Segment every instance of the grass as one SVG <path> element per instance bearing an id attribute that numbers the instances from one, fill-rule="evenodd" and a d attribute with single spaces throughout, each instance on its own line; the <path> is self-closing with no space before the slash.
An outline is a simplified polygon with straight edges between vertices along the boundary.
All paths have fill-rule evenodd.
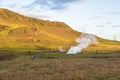
<path id="1" fill-rule="evenodd" d="M 74 55 L 68 55 L 64 53 L 61 53 L 57 51 L 43 50 L 21 50 L 23 51 L 17 50 L 0 50 L 0 56 L 6 57 L 6 61 L 5 59 L 0 61 L 0 80 L 119 80 L 120 78 L 120 51 L 99 51 L 99 53 L 93 52 L 88 52 L 83 51 L 82 53 Z M 15 56 L 10 58 L 12 59 L 7 59 L 7 56 Z M 37 56 L 33 61 L 32 57 L 34 56 L 37 55 Z M 6 56 L 3 56 L 4 55 Z"/>

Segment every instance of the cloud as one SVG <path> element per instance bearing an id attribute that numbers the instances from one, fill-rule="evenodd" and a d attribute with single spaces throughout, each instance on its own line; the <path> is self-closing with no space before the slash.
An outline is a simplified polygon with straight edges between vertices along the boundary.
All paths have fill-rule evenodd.
<path id="1" fill-rule="evenodd" d="M 107 14 L 114 14 L 112 15 L 120 14 L 120 12 L 110 12 Z"/>
<path id="2" fill-rule="evenodd" d="M 94 20 L 101 19 L 103 17 L 99 16 L 95 16 L 89 19 L 90 20 Z"/>
<path id="3" fill-rule="evenodd" d="M 115 25 L 111 27 L 117 28 L 120 27 L 120 25 Z"/>
<path id="4" fill-rule="evenodd" d="M 29 17 L 29 16 L 33 18 L 48 19 L 52 18 L 51 17 L 51 16 L 46 14 L 40 13 L 39 13 L 36 11 L 30 11 L 26 10 L 19 13 L 23 14 L 24 14 L 24 15 Z"/>
<path id="5" fill-rule="evenodd" d="M 53 15 L 58 13 L 55 11 L 59 10 L 63 10 L 69 6 L 69 5 L 74 3 L 78 1 L 83 1 L 81 0 L 28 0 L 30 1 L 26 0 L 0 0 L 0 7 L 2 8 L 6 8 L 22 14 L 25 15 L 32 17 L 39 18 L 50 19 L 52 19 L 50 18 L 55 16 Z"/>
<path id="6" fill-rule="evenodd" d="M 54 10 L 59 10 L 67 8 L 69 4 L 70 4 L 77 1 L 82 1 L 80 0 L 35 0 L 34 2 L 28 5 L 24 6 L 24 8 L 26 8 L 31 9 L 29 8 L 34 9 L 39 8 L 40 10 L 40 8 Z"/>
<path id="7" fill-rule="evenodd" d="M 110 10 L 109 9 L 108 14 L 112 15 L 116 15 L 120 14 L 120 12 L 118 11 Z"/>
<path id="8" fill-rule="evenodd" d="M 108 25 L 112 25 L 112 23 L 110 22 L 105 23 Z"/>
<path id="9" fill-rule="evenodd" d="M 97 25 L 97 27 L 104 27 L 104 25 Z"/>
<path id="10" fill-rule="evenodd" d="M 12 9 L 17 8 L 21 8 L 26 5 L 30 4 L 35 0 L 28 0 L 30 1 L 26 0 L 0 0 L 0 7 L 8 8 Z"/>

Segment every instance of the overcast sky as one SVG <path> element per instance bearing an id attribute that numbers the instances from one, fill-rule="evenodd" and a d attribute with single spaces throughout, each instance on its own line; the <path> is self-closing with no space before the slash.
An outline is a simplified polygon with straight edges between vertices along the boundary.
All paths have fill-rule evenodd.
<path id="1" fill-rule="evenodd" d="M 100 37 L 102 37 L 108 39 L 115 39 L 120 41 L 120 0 L 0 0 L 0 7 L 3 8 L 7 8 L 16 12 L 18 12 L 24 15 L 37 18 L 41 18 L 46 20 L 50 19 L 48 20 L 58 21 L 62 21 L 66 23 L 72 27 L 72 28 L 81 32 L 91 33 L 96 35 Z"/>

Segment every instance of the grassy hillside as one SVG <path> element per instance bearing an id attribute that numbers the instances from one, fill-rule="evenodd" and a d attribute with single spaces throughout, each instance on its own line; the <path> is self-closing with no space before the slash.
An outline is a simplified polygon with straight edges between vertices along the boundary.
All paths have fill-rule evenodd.
<path id="1" fill-rule="evenodd" d="M 75 39 L 80 36 L 80 33 L 74 30 L 72 30 L 69 26 L 62 22 L 53 21 L 37 19 L 33 18 L 26 17 L 22 15 L 16 13 L 6 9 L 0 9 L 0 41 L 0 46 L 1 48 L 5 47 L 10 48 L 38 48 L 43 47 L 45 48 L 56 49 L 61 46 L 66 47 L 70 46 L 71 45 L 75 44 Z"/>
<path id="2" fill-rule="evenodd" d="M 1 9 L 0 7 L 0 48 L 16 48 L 21 49 L 19 48 L 26 49 L 42 49 L 40 48 L 55 49 L 53 50 L 60 48 L 58 47 L 62 47 L 66 49 L 67 49 L 72 45 L 76 45 L 75 39 L 79 37 L 81 34 L 81 33 L 76 31 L 72 29 L 66 24 L 63 22 L 54 21 L 44 20 L 34 18 L 30 18 L 19 14 L 14 12 L 7 9 Z M 99 44 L 95 46 L 96 45 L 92 46 L 85 50 L 111 50 L 115 49 L 119 50 L 120 48 L 120 42 L 115 41 L 107 40 L 97 37 Z"/>

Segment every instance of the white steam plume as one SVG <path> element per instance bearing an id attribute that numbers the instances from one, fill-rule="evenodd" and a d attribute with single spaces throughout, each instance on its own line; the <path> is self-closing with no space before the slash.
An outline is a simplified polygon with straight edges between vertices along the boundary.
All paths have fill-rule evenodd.
<path id="1" fill-rule="evenodd" d="M 67 53 L 68 54 L 75 54 L 80 53 L 82 49 L 86 48 L 90 45 L 94 44 L 94 45 L 98 44 L 98 43 L 97 39 L 95 35 L 83 33 L 84 34 L 81 34 L 80 38 L 76 39 L 76 42 L 79 44 L 76 46 L 71 46 Z"/>

